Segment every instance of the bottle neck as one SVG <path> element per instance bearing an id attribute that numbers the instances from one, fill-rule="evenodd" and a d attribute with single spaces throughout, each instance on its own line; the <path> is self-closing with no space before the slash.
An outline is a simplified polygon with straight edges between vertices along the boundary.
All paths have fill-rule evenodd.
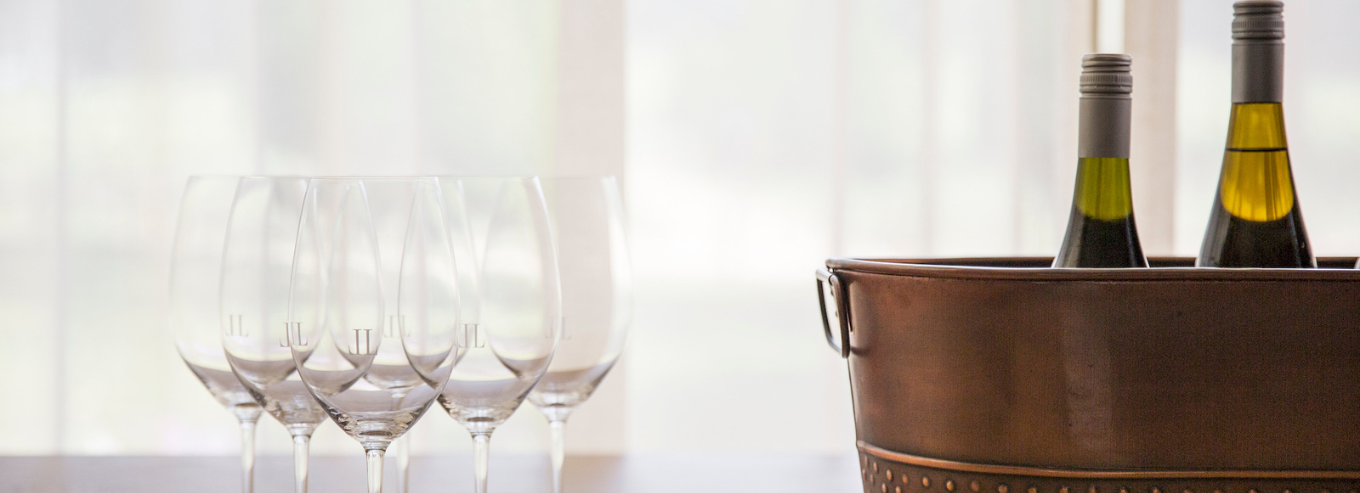
<path id="1" fill-rule="evenodd" d="M 1079 99 L 1079 125 L 1078 158 L 1129 158 L 1130 140 L 1131 99 L 1128 95 L 1112 95 L 1106 96 L 1084 95 Z"/>
<path id="2" fill-rule="evenodd" d="M 1282 101 L 1283 85 L 1283 64 L 1284 44 L 1278 40 L 1255 41 L 1251 40 L 1236 40 L 1232 47 L 1232 91 L 1233 103 L 1277 103 Z"/>

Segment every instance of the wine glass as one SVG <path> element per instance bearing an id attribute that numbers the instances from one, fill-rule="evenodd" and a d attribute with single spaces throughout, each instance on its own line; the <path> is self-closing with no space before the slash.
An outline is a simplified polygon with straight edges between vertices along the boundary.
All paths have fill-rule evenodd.
<path id="1" fill-rule="evenodd" d="M 366 450 L 370 493 L 381 492 L 383 456 L 388 446 L 419 419 L 442 390 L 454 361 L 454 340 L 459 305 L 453 261 L 437 181 L 430 179 L 377 179 L 335 178 L 311 180 L 303 207 L 293 265 L 287 338 L 300 378 L 328 415 Z M 439 309 L 427 310 L 424 317 L 405 317 L 394 309 L 400 301 L 401 276 L 421 280 L 426 290 L 419 293 Z M 384 284 L 384 259 L 394 259 L 398 278 Z M 380 242 L 379 232 L 388 232 L 400 231 L 396 245 Z M 412 245 L 410 258 L 402 256 L 408 243 Z"/>
<path id="2" fill-rule="evenodd" d="M 233 371 L 256 401 L 288 430 L 294 443 L 295 492 L 307 492 L 309 440 L 314 430 L 325 418 L 325 414 L 298 376 L 286 338 L 289 286 L 294 249 L 308 179 L 297 177 L 242 177 L 237 187 L 228 223 L 221 270 L 222 343 Z"/>
<path id="3" fill-rule="evenodd" d="M 574 409 L 588 399 L 616 362 L 624 347 L 631 315 L 631 277 L 621 200 L 615 177 L 548 177 L 541 180 L 557 249 L 562 295 L 562 333 L 556 352 L 546 374 L 527 398 L 548 418 L 551 432 L 551 461 L 554 493 L 561 493 L 561 470 L 565 453 L 565 423 Z"/>
<path id="4" fill-rule="evenodd" d="M 232 372 L 222 345 L 223 319 L 220 315 L 220 279 L 224 243 L 231 206 L 240 178 L 233 176 L 194 176 L 188 180 L 182 197 L 172 253 L 168 304 L 170 325 L 177 351 L 190 369 L 216 399 L 239 420 L 242 433 L 242 492 L 253 492 L 254 439 L 256 423 L 261 413 L 261 407 Z"/>
<path id="5" fill-rule="evenodd" d="M 486 492 L 490 437 L 494 430 L 517 410 L 532 387 L 539 381 L 552 358 L 557 341 L 560 297 L 555 256 L 540 187 L 536 178 L 442 178 L 454 250 L 459 269 L 463 314 L 457 333 L 457 360 L 438 399 L 447 412 L 469 432 L 474 440 L 475 492 Z"/>

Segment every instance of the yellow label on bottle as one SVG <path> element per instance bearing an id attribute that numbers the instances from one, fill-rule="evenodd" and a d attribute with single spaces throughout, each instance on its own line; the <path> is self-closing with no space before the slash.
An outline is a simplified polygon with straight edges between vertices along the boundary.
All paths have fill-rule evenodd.
<path id="1" fill-rule="evenodd" d="M 1074 202 L 1080 212 L 1086 217 L 1108 221 L 1123 219 L 1133 212 L 1129 175 L 1129 163 L 1127 158 L 1079 158 Z"/>

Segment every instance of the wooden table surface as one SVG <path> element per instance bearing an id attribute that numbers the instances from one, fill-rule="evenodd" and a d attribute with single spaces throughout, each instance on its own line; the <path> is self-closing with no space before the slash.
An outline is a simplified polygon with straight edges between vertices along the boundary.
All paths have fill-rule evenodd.
<path id="1" fill-rule="evenodd" d="M 609 493 L 615 492 L 680 493 L 848 493 L 861 491 L 856 457 L 807 454 L 695 453 L 646 453 L 623 456 L 574 456 L 567 459 L 563 482 L 566 493 Z M 68 456 L 62 457 L 0 457 L 0 493 L 79 493 L 112 492 L 161 493 L 239 493 L 239 459 L 232 457 L 121 457 Z M 470 455 L 413 457 L 411 464 L 411 493 L 452 493 L 473 491 Z M 545 492 L 549 490 L 549 465 L 545 456 L 493 454 L 489 483 L 489 493 Z M 310 488 L 311 493 L 365 493 L 363 460 L 356 457 L 312 457 Z M 264 456 L 257 458 L 256 493 L 292 493 L 291 456 Z M 395 492 L 392 470 L 394 461 L 388 457 L 384 491 Z"/>

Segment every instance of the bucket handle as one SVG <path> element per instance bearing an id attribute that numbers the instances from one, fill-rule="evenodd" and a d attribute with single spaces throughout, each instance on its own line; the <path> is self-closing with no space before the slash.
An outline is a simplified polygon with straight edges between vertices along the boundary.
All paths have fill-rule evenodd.
<path id="1" fill-rule="evenodd" d="M 841 289 L 841 284 L 839 278 L 825 268 L 820 268 L 816 270 L 817 284 L 817 292 L 824 332 L 828 345 L 834 350 L 839 353 L 842 358 L 848 357 L 850 351 L 848 342 L 850 327 L 848 301 Z M 830 286 L 837 316 L 841 343 L 838 345 L 833 335 L 828 315 L 823 285 L 824 281 Z"/>

